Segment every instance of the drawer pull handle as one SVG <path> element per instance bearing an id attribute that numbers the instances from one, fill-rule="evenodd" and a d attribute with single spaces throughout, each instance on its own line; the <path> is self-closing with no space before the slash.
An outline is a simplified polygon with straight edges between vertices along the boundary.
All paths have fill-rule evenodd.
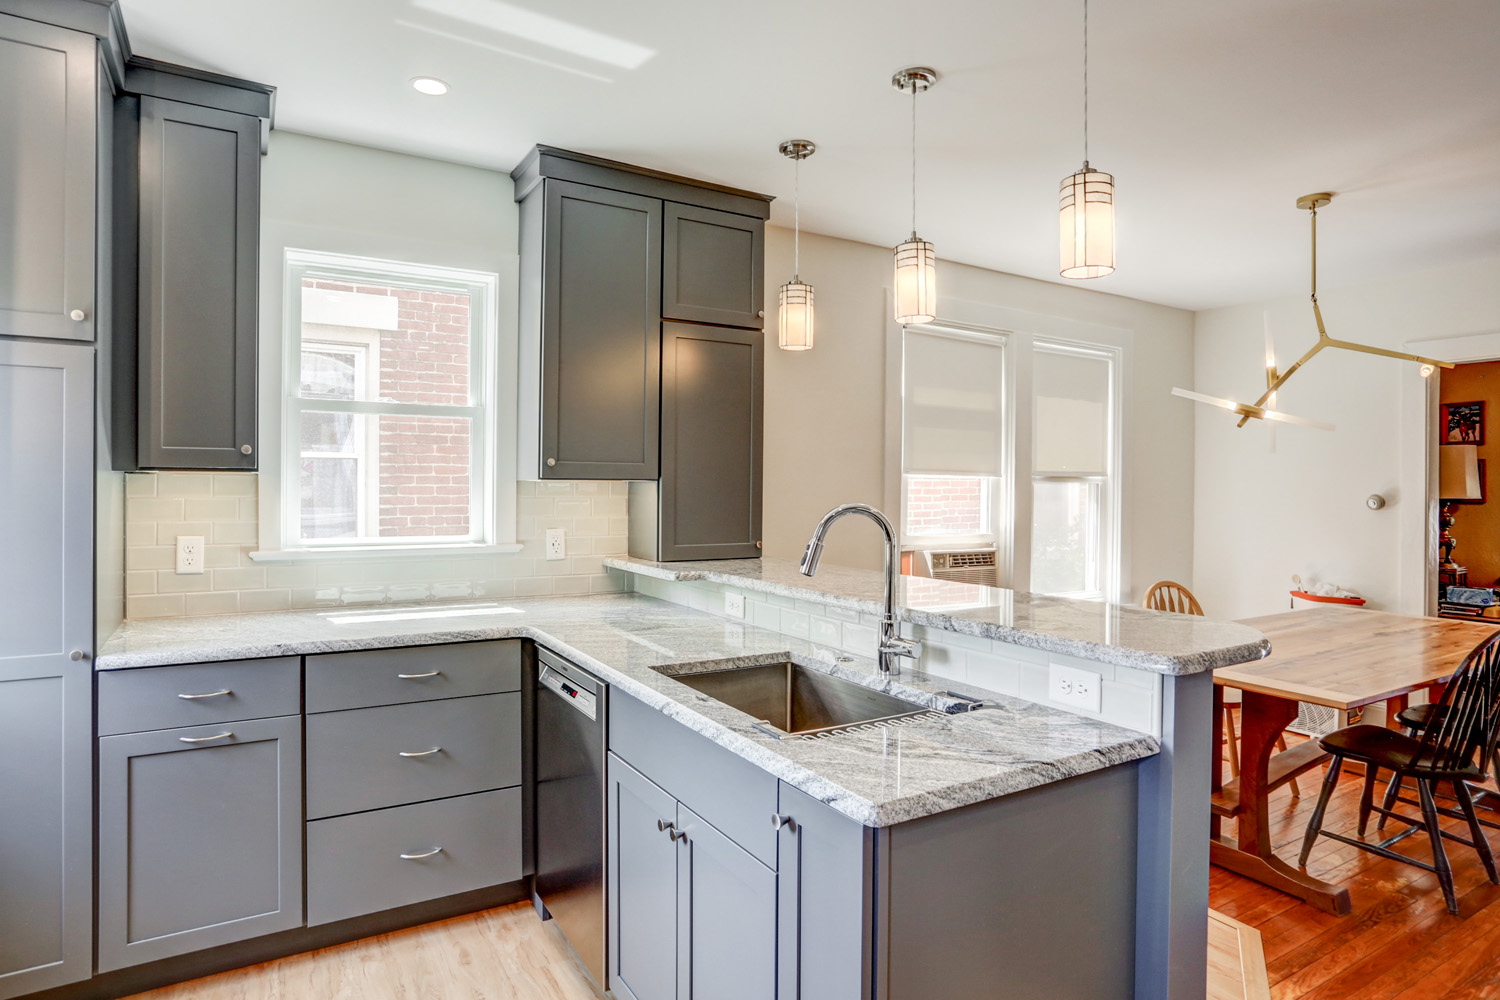
<path id="1" fill-rule="evenodd" d="M 441 747 L 436 746 L 423 751 L 413 752 L 399 752 L 399 756 L 406 758 L 420 758 L 429 756 L 441 752 Z"/>
<path id="2" fill-rule="evenodd" d="M 232 693 L 231 689 L 223 689 L 214 692 L 195 694 L 180 693 L 177 698 L 184 700 L 196 700 L 212 698 L 230 695 Z"/>
<path id="3" fill-rule="evenodd" d="M 780 831 L 784 826 L 792 833 L 797 832 L 797 825 L 793 817 L 787 815 L 777 814 L 773 814 L 771 823 L 773 830 Z"/>
<path id="4" fill-rule="evenodd" d="M 398 856 L 404 860 L 420 860 L 435 856 L 443 851 L 443 847 L 439 846 L 425 852 L 415 853 L 403 853 Z"/>
<path id="5" fill-rule="evenodd" d="M 196 738 L 186 737 L 179 737 L 179 741 L 184 743 L 193 744 L 215 741 L 234 737 L 232 731 L 225 731 L 216 735 Z"/>
<path id="6" fill-rule="evenodd" d="M 426 673 L 418 673 L 410 674 L 398 673 L 397 678 L 410 680 L 415 679 L 424 679 L 440 675 L 442 671 L 434 670 Z"/>

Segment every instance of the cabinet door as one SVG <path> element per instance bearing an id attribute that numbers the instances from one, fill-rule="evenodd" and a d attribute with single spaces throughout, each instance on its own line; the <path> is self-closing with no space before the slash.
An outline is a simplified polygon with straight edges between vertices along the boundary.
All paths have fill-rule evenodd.
<path id="1" fill-rule="evenodd" d="M 545 191 L 542 344 L 541 478 L 548 479 L 657 479 L 660 384 L 661 203 L 655 199 L 549 179 Z"/>
<path id="2" fill-rule="evenodd" d="M 764 222 L 758 219 L 725 212 L 668 202 L 665 206 L 663 276 L 663 317 L 761 330 L 764 324 Z"/>
<path id="3" fill-rule="evenodd" d="M 9 415 L 0 431 L 0 997 L 12 997 L 87 978 L 91 968 L 92 831 L 92 698 L 93 350 L 90 346 L 0 341 L 0 414 Z"/>
<path id="4" fill-rule="evenodd" d="M 776 874 L 680 803 L 677 808 L 677 828 L 684 837 L 678 841 L 678 995 L 681 1000 L 776 1000 L 776 957 L 777 889 Z"/>
<path id="5" fill-rule="evenodd" d="M 253 117 L 148 97 L 140 98 L 138 461 L 143 469 L 256 469 L 256 354 L 259 188 L 259 120 Z"/>
<path id="6" fill-rule="evenodd" d="M 88 341 L 94 339 L 94 294 L 97 46 L 94 36 L 0 13 L 0 151 L 0 284 L 0 335 Z"/>
<path id="7" fill-rule="evenodd" d="M 758 557 L 762 518 L 763 335 L 759 332 L 675 323 L 663 324 L 662 472 L 660 511 L 659 559 L 670 560 Z"/>
<path id="8" fill-rule="evenodd" d="M 778 983 L 780 1000 L 860 1000 L 871 996 L 870 976 L 873 935 L 873 832 L 783 782 L 779 790 L 782 824 L 778 832 Z"/>
<path id="9" fill-rule="evenodd" d="M 673 836 L 678 806 L 674 799 L 611 753 L 608 757 L 608 966 L 609 989 L 626 1000 L 675 1000 L 678 996 L 678 852 Z"/>
<path id="10" fill-rule="evenodd" d="M 102 972 L 302 926 L 302 841 L 301 718 L 295 716 L 100 738 L 98 970 Z"/>

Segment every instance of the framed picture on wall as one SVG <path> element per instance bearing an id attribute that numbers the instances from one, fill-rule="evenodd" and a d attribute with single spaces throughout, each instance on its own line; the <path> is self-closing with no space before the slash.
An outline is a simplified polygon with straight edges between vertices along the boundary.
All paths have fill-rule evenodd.
<path id="1" fill-rule="evenodd" d="M 1441 422 L 1444 444 L 1467 444 L 1482 445 L 1484 441 L 1484 401 L 1444 403 L 1441 408 Z"/>
<path id="2" fill-rule="evenodd" d="M 1481 458 L 1477 460 L 1479 488 L 1480 494 L 1479 499 L 1467 500 L 1456 500 L 1450 501 L 1457 504 L 1484 504 L 1487 500 L 1487 479 L 1486 460 Z"/>

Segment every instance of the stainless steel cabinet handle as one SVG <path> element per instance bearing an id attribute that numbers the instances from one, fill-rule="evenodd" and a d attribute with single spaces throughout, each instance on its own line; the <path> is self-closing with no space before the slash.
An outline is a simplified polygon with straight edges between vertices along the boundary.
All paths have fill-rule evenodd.
<path id="1" fill-rule="evenodd" d="M 428 678 L 440 675 L 441 671 L 435 670 L 425 673 L 416 673 L 410 674 L 400 673 L 396 674 L 399 679 L 421 679 Z"/>
<path id="2" fill-rule="evenodd" d="M 196 700 L 212 698 L 230 695 L 232 693 L 231 689 L 223 689 L 213 692 L 197 694 L 179 693 L 178 698 L 184 700 Z"/>
<path id="3" fill-rule="evenodd" d="M 429 756 L 441 752 L 442 748 L 436 746 L 424 751 L 414 752 L 399 752 L 399 756 L 406 758 L 419 758 Z"/>
<path id="4" fill-rule="evenodd" d="M 190 744 L 209 742 L 234 737 L 232 731 L 225 731 L 216 735 L 196 738 L 184 737 L 179 737 L 179 741 Z"/>
<path id="5" fill-rule="evenodd" d="M 779 831 L 784 826 L 788 828 L 791 832 L 795 833 L 797 828 L 795 820 L 790 815 L 773 814 L 772 821 L 773 830 Z"/>
<path id="6" fill-rule="evenodd" d="M 674 827 L 674 823 L 658 819 L 657 826 L 659 832 L 666 832 L 672 830 Z"/>
<path id="7" fill-rule="evenodd" d="M 80 661 L 85 658 L 86 654 L 80 649 L 75 649 L 70 652 L 69 657 L 70 660 L 75 662 Z"/>
<path id="8" fill-rule="evenodd" d="M 545 463 L 550 467 L 556 466 L 556 458 L 548 458 Z"/>
<path id="9" fill-rule="evenodd" d="M 403 853 L 398 856 L 404 860 L 419 860 L 435 856 L 443 851 L 443 847 L 439 846 L 425 852 L 415 853 Z"/>
<path id="10" fill-rule="evenodd" d="M 687 832 L 677 831 L 669 831 L 669 837 L 674 842 L 681 841 L 685 842 L 688 838 Z"/>
<path id="11" fill-rule="evenodd" d="M 240 448 L 241 453 L 249 456 L 252 452 L 252 446 L 248 444 L 243 444 Z"/>
<path id="12" fill-rule="evenodd" d="M 80 322 L 86 319 L 87 313 L 81 309 L 72 309 L 69 314 L 70 319 L 76 322 Z"/>

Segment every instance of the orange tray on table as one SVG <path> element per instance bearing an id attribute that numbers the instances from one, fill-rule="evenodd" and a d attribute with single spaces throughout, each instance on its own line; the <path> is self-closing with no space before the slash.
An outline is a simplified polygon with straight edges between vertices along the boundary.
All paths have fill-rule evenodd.
<path id="1" fill-rule="evenodd" d="M 1301 590 L 1293 590 L 1289 592 L 1293 598 L 1297 598 L 1313 602 L 1357 606 L 1362 606 L 1366 604 L 1366 598 L 1351 598 L 1316 595 Z"/>

